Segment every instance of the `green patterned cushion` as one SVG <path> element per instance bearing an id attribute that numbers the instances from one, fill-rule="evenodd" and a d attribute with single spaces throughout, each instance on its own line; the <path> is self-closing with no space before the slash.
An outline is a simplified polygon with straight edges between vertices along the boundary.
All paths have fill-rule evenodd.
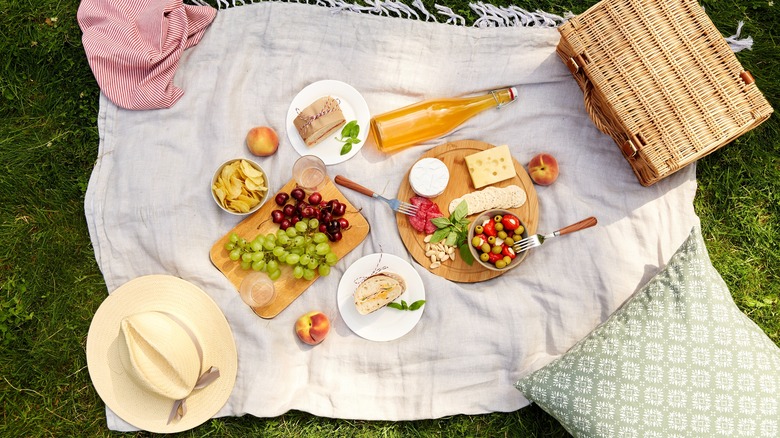
<path id="1" fill-rule="evenodd" d="M 780 349 L 748 318 L 736 307 L 725 283 L 711 264 L 700 230 L 697 226 L 665 267 L 606 321 L 568 351 L 565 355 L 517 382 L 516 387 L 530 400 L 558 419 L 569 432 L 579 437 L 658 437 L 665 436 L 706 437 L 725 436 L 780 437 Z"/>

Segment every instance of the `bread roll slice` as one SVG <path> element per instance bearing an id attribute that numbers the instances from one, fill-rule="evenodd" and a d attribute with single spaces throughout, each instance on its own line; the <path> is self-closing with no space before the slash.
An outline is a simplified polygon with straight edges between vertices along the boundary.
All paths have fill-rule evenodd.
<path id="1" fill-rule="evenodd" d="M 317 100 L 299 113 L 297 117 L 292 121 L 305 144 L 310 147 L 320 142 L 346 124 L 343 113 L 337 100 L 330 96 L 326 96 Z"/>
<path id="2" fill-rule="evenodd" d="M 354 296 L 355 305 L 358 312 L 363 315 L 371 313 L 385 306 L 396 299 L 404 293 L 406 289 L 406 284 L 404 279 L 400 275 L 390 272 L 385 271 L 371 276 L 367 278 L 359 284 L 355 291 Z"/>

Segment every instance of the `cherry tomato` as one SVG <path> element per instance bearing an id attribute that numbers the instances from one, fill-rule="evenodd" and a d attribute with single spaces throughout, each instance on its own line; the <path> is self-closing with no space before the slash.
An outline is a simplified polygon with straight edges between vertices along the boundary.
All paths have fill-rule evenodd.
<path id="1" fill-rule="evenodd" d="M 501 255 L 507 256 L 513 259 L 516 257 L 516 253 L 512 247 L 505 244 L 502 247 Z"/>
<path id="2" fill-rule="evenodd" d="M 489 258 L 488 261 L 493 264 L 495 264 L 495 262 L 502 259 L 503 257 L 504 256 L 500 254 L 496 254 L 492 252 L 490 253 L 488 253 Z"/>
<path id="3" fill-rule="evenodd" d="M 520 221 L 516 216 L 509 214 L 503 216 L 501 222 L 503 225 L 504 230 L 508 230 L 511 231 L 517 229 L 520 225 Z"/>
<path id="4" fill-rule="evenodd" d="M 488 220 L 483 226 L 483 231 L 485 235 L 490 236 L 496 236 L 497 232 L 495 228 L 495 222 L 491 220 Z"/>

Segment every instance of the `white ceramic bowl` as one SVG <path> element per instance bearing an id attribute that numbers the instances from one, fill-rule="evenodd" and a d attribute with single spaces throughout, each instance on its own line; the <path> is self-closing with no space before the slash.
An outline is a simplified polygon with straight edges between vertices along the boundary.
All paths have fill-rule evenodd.
<path id="1" fill-rule="evenodd" d="M 264 169 L 257 163 L 249 159 L 243 158 L 235 158 L 227 161 L 221 164 L 216 170 L 211 180 L 210 190 L 215 203 L 224 211 L 233 215 L 244 216 L 254 213 L 262 207 L 271 193 L 271 188 L 268 180 L 268 176 Z M 260 202 L 248 211 L 244 212 L 235 211 L 225 207 L 220 203 L 218 198 L 214 191 L 213 187 L 222 171 L 224 167 L 241 160 L 243 160 L 247 162 L 254 168 L 261 172 L 267 189 L 260 200 Z"/>

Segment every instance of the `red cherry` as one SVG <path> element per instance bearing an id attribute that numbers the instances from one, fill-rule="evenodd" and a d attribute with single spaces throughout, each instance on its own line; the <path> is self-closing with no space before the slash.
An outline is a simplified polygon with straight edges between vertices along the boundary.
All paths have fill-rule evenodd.
<path id="1" fill-rule="evenodd" d="M 346 212 L 346 204 L 338 202 L 334 204 L 333 211 L 333 215 L 338 217 L 343 216 Z"/>
<path id="2" fill-rule="evenodd" d="M 278 224 L 282 223 L 281 222 L 284 218 L 284 214 L 282 211 L 277 209 L 278 210 L 273 210 L 271 214 L 272 222 Z"/>
<path id="3" fill-rule="evenodd" d="M 285 219 L 282 220 L 280 224 L 280 229 L 285 230 L 291 226 L 292 225 L 290 220 L 285 218 Z"/>
<path id="4" fill-rule="evenodd" d="M 289 195 L 285 192 L 279 192 L 275 197 L 275 201 L 277 205 L 282 206 L 284 206 L 288 199 L 289 199 Z"/>
<path id="5" fill-rule="evenodd" d="M 305 197 L 305 191 L 300 188 L 296 188 L 291 191 L 290 195 L 296 200 L 300 201 L 304 199 Z"/>
<path id="6" fill-rule="evenodd" d="M 313 192 L 308 198 L 308 202 L 313 205 L 315 205 L 319 204 L 322 200 L 322 195 L 318 192 Z"/>
<path id="7" fill-rule="evenodd" d="M 346 218 L 342 217 L 338 218 L 338 221 L 342 230 L 346 230 L 349 226 L 350 225 L 348 220 Z"/>
<path id="8" fill-rule="evenodd" d="M 283 212 L 285 216 L 291 217 L 296 215 L 296 209 L 294 205 L 292 204 L 288 204 L 283 207 L 282 212 Z"/>
<path id="9" fill-rule="evenodd" d="M 336 232 L 328 235 L 330 241 L 335 242 L 339 241 L 341 240 L 343 236 L 341 232 L 339 231 Z"/>

